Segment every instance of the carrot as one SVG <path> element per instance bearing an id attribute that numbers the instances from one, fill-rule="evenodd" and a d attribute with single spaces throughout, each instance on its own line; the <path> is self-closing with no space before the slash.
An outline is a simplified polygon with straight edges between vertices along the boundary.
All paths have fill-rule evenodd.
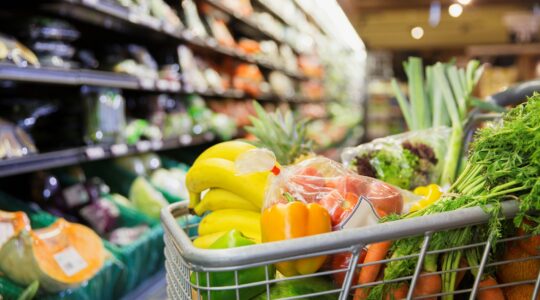
<path id="1" fill-rule="evenodd" d="M 430 275 L 420 276 L 417 281 L 413 292 L 413 296 L 417 297 L 418 296 L 424 296 L 436 294 L 441 292 L 442 284 L 441 276 L 438 274 L 428 274 Z M 425 298 L 431 300 L 436 300 L 438 297 Z M 427 273 L 423 271 L 421 275 L 425 274 Z"/>
<path id="2" fill-rule="evenodd" d="M 540 235 L 534 235 L 528 238 L 518 240 L 518 245 L 530 255 L 539 255 L 540 253 Z M 522 226 L 518 230 L 518 236 L 523 236 L 528 234 Z M 523 222 L 531 226 L 535 226 L 537 225 L 527 219 Z"/>
<path id="3" fill-rule="evenodd" d="M 388 293 L 386 296 L 386 300 L 395 300 L 404 299 L 408 296 L 407 295 L 409 288 L 410 287 L 406 284 L 403 284 L 398 287 L 398 288 L 391 290 L 391 293 Z"/>
<path id="4" fill-rule="evenodd" d="M 456 276 L 455 286 L 456 290 L 457 288 L 463 279 L 466 273 L 466 270 L 461 270 L 463 271 L 459 271 Z M 464 268 L 468 266 L 467 260 L 465 258 L 461 258 L 459 266 L 459 268 Z"/>
<path id="5" fill-rule="evenodd" d="M 479 290 L 477 294 L 477 299 L 480 300 L 505 300 L 505 298 L 502 289 L 498 287 L 494 288 L 492 288 L 483 290 Z M 486 279 L 482 280 L 479 284 L 479 288 L 495 286 L 499 284 L 497 282 L 494 277 L 488 276 Z"/>
<path id="6" fill-rule="evenodd" d="M 385 258 L 392 244 L 392 241 L 385 241 L 383 242 L 375 243 L 370 245 L 367 251 L 366 256 L 364 260 L 364 264 L 379 261 Z M 361 284 L 365 284 L 373 282 L 377 277 L 382 266 L 382 264 L 376 264 L 362 267 L 360 271 L 358 283 Z M 369 288 L 360 288 L 355 291 L 354 300 L 364 299 L 368 296 L 369 292 Z"/>

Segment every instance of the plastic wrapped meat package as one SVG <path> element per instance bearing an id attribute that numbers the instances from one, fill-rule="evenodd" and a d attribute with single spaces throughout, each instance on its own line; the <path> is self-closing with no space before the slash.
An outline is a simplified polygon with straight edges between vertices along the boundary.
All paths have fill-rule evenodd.
<path id="1" fill-rule="evenodd" d="M 317 203 L 325 208 L 331 216 L 333 230 L 337 230 L 361 227 L 376 224 L 380 218 L 392 214 L 400 214 L 406 212 L 409 205 L 419 199 L 410 193 L 378 180 L 364 176 L 357 175 L 340 164 L 330 159 L 322 157 L 316 157 L 302 161 L 298 164 L 286 167 L 276 177 L 272 178 L 266 194 L 264 208 L 268 207 L 276 203 L 285 203 L 293 199 L 306 203 Z"/>

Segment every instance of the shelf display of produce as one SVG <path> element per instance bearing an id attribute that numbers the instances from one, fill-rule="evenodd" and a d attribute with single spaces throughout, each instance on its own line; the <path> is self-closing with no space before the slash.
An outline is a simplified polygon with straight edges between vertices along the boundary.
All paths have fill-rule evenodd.
<path id="1" fill-rule="evenodd" d="M 184 0 L 177 3 L 161 0 L 68 0 L 24 1 L 0 4 L 0 137 L 0 299 L 143 299 L 143 294 L 162 289 L 165 281 L 163 228 L 159 221 L 160 211 L 168 205 L 188 201 L 187 171 L 200 153 L 218 143 L 239 138 L 251 141 L 268 131 L 295 144 L 307 142 L 321 126 L 335 133 L 313 143 L 313 149 L 324 150 L 348 140 L 357 140 L 362 132 L 347 128 L 358 127 L 361 119 L 353 94 L 348 99 L 325 93 L 329 84 L 325 71 L 334 60 L 320 57 L 326 52 L 318 49 L 323 35 L 294 1 L 280 1 L 294 13 L 281 14 L 275 2 L 258 1 Z M 213 210 L 219 199 L 233 195 L 225 188 L 211 191 L 197 208 L 199 212 Z M 284 136 L 279 128 L 282 117 L 269 113 L 274 122 L 262 127 L 253 125 L 257 118 L 277 109 L 284 114 L 288 124 Z M 306 124 L 301 137 L 296 136 L 295 122 Z M 311 152 L 290 147 L 288 152 L 305 155 Z M 201 218 L 194 217 L 182 225 L 197 224 Z M 356 113 L 342 117 L 347 109 Z M 259 220 L 247 215 L 246 220 Z"/>

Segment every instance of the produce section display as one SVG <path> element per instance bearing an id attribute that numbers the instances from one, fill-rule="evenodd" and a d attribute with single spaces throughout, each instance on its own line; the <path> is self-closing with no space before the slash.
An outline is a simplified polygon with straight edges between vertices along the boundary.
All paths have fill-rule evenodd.
<path id="1" fill-rule="evenodd" d="M 0 160 L 0 299 L 139 299 L 150 282 L 165 289 L 163 228 L 160 222 L 161 211 L 173 203 L 191 203 L 194 216 L 178 221 L 179 226 L 192 226 L 188 231 L 199 247 L 207 249 L 230 249 L 264 242 L 260 225 L 265 183 L 271 171 L 260 167 L 257 175 L 247 174 L 238 181 L 232 157 L 245 148 L 257 149 L 246 141 L 257 139 L 269 145 L 281 139 L 294 140 L 293 144 L 304 144 L 299 149 L 289 148 L 279 158 L 288 161 L 300 160 L 348 141 L 357 141 L 363 132 L 352 129 L 361 124 L 360 96 L 340 97 L 326 90 L 335 84 L 350 88 L 355 85 L 349 78 L 328 79 L 326 73 L 333 63 L 330 55 L 350 56 L 349 46 L 333 42 L 293 0 L 282 1 L 288 12 L 285 20 L 274 10 L 276 5 L 255 1 L 183 0 L 176 3 L 162 0 L 57 0 L 51 1 L 25 1 L 0 4 Z M 207 276 L 201 272 L 189 274 L 190 280 L 226 286 L 236 281 L 234 272 Z M 254 267 L 241 274 L 240 282 L 252 283 L 268 277 L 265 268 Z M 307 138 L 321 127 L 335 128 L 336 134 L 312 142 Z M 224 184 L 204 182 L 208 173 L 222 172 Z M 263 291 L 259 286 L 242 291 L 243 297 L 257 297 Z M 236 292 L 216 291 L 207 297 L 232 298 Z M 302 135 L 297 138 L 296 123 L 302 123 Z M 195 158 L 206 149 L 212 149 L 207 157 Z M 357 113 L 342 120 L 343 110 Z M 282 134 L 281 120 L 287 120 L 286 133 Z M 293 286 L 282 286 L 274 292 L 279 293 Z M 324 52 L 324 47 L 333 47 L 334 53 Z M 248 156 L 245 167 L 250 169 Z"/>

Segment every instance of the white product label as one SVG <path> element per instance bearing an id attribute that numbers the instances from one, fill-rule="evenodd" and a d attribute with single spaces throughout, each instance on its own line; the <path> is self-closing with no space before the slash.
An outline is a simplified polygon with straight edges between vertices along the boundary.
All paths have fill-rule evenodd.
<path id="1" fill-rule="evenodd" d="M 160 140 L 154 140 L 150 143 L 152 144 L 152 149 L 155 150 L 160 150 L 163 146 L 163 142 Z"/>
<path id="2" fill-rule="evenodd" d="M 161 91 L 167 90 L 169 88 L 169 84 L 168 80 L 160 79 L 159 78 L 156 82 L 157 89 Z"/>
<path id="3" fill-rule="evenodd" d="M 13 236 L 14 232 L 14 227 L 12 223 L 8 222 L 0 222 L 0 246 L 4 244 L 7 240 Z"/>
<path id="4" fill-rule="evenodd" d="M 151 142 L 149 141 L 140 141 L 136 143 L 136 149 L 140 152 L 146 152 L 150 150 L 151 146 Z"/>
<path id="5" fill-rule="evenodd" d="M 169 84 L 169 89 L 174 92 L 179 91 L 181 87 L 180 83 L 177 81 L 170 81 Z"/>
<path id="6" fill-rule="evenodd" d="M 349 216 L 340 223 L 339 225 L 335 226 L 334 230 L 339 230 L 343 229 L 356 228 L 377 224 L 380 218 L 375 211 L 371 203 L 364 197 L 360 196 L 357 204 L 354 209 L 350 212 Z"/>
<path id="7" fill-rule="evenodd" d="M 87 267 L 87 263 L 80 255 L 75 248 L 70 246 L 59 252 L 54 255 L 54 258 L 60 267 L 67 276 L 72 276 L 76 274 Z"/>
<path id="8" fill-rule="evenodd" d="M 87 157 L 91 160 L 99 159 L 104 157 L 105 155 L 103 148 L 99 147 L 90 147 L 85 150 L 86 154 Z"/>
<path id="9" fill-rule="evenodd" d="M 162 25 L 164 31 L 170 34 L 175 33 L 177 29 L 176 27 L 166 22 L 165 21 Z"/>
<path id="10" fill-rule="evenodd" d="M 193 138 L 189 135 L 183 135 L 181 136 L 180 136 L 179 140 L 182 145 L 186 145 L 191 143 L 192 139 Z"/>
<path id="11" fill-rule="evenodd" d="M 141 88 L 146 89 L 153 89 L 155 85 L 155 83 L 154 79 L 150 78 L 139 78 L 139 83 L 141 87 Z"/>
<path id="12" fill-rule="evenodd" d="M 125 155 L 128 151 L 128 146 L 125 144 L 116 144 L 111 146 L 111 150 L 112 154 L 116 156 Z"/>
<path id="13" fill-rule="evenodd" d="M 84 3 L 88 5 L 93 5 L 97 4 L 98 0 L 83 0 L 83 4 Z"/>
<path id="14" fill-rule="evenodd" d="M 89 200 L 88 194 L 87 194 L 86 190 L 82 184 L 76 184 L 64 189 L 62 193 L 65 199 L 66 203 L 69 207 L 70 208 L 84 204 L 88 202 Z"/>

